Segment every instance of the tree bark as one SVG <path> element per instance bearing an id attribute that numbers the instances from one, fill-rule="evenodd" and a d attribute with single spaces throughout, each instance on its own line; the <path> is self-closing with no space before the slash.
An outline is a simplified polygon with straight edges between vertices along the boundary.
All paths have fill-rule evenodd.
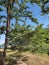
<path id="1" fill-rule="evenodd" d="M 6 52 L 8 43 L 8 39 L 10 28 L 10 5 L 8 5 L 7 10 L 7 20 L 6 27 L 6 31 L 5 38 L 6 36 L 5 41 L 3 54 L 3 65 L 5 65 L 6 56 Z"/>

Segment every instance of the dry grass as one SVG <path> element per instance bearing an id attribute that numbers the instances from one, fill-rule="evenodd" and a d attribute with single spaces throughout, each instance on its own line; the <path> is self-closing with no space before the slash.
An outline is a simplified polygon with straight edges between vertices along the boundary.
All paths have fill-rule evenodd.
<path id="1" fill-rule="evenodd" d="M 29 52 L 21 52 L 21 53 L 18 53 L 20 57 L 19 58 L 19 60 L 18 60 L 18 57 L 16 56 L 12 58 L 15 59 L 17 63 L 18 62 L 19 64 L 17 64 L 17 65 L 24 65 L 25 64 L 25 65 L 49 65 L 49 56 L 46 57 L 44 55 L 43 56 L 42 55 L 38 55 L 38 54 L 33 54 Z M 14 55 L 14 54 L 17 54 L 17 51 L 15 51 L 13 52 L 13 51 L 9 51 L 7 52 L 7 55 Z M 48 59 L 47 58 L 48 57 Z M 19 61 L 19 60 L 21 60 Z M 20 55 L 21 55 L 21 56 Z M 16 65 L 16 64 L 15 65 Z"/>
<path id="2" fill-rule="evenodd" d="M 13 58 L 13 61 L 10 61 L 10 62 L 16 61 L 17 62 L 17 64 L 13 64 L 13 63 L 10 64 L 12 65 L 12 64 L 14 65 L 49 65 L 49 56 L 45 54 L 33 54 L 29 52 L 22 52 L 20 53 L 18 51 L 7 50 L 7 57 L 10 56 L 14 55 L 14 57 L 12 57 Z M 0 49 L 1 51 L 3 51 L 3 49 Z M 18 56 L 19 56 L 19 59 L 18 59 Z M 17 54 L 19 54 L 17 55 Z M 21 55 L 21 56 L 20 56 Z M 12 59 L 11 60 L 12 60 Z M 20 61 L 19 61 L 20 60 Z M 9 64 L 8 65 L 9 65 Z"/>
<path id="3" fill-rule="evenodd" d="M 24 58 L 26 63 L 28 64 L 26 65 L 49 65 L 49 60 L 48 60 L 43 57 L 42 57 L 35 55 L 31 54 L 27 54 Z"/>
<path id="4" fill-rule="evenodd" d="M 3 51 L 3 49 L 0 49 L 0 51 Z"/>

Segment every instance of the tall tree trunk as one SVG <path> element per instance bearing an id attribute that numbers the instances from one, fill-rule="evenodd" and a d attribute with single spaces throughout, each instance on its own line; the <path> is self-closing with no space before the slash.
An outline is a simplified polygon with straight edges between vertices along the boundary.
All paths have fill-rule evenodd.
<path id="1" fill-rule="evenodd" d="M 10 27 L 10 5 L 8 5 L 7 10 L 7 18 L 6 29 L 6 33 L 5 38 L 6 36 L 5 41 L 3 54 L 3 65 L 5 65 L 6 53 L 8 42 L 8 38 Z"/>

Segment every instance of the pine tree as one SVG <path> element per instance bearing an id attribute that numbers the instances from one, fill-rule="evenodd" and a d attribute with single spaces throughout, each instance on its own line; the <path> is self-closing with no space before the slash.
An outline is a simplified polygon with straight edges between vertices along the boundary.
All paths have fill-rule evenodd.
<path id="1" fill-rule="evenodd" d="M 25 18 L 26 19 L 26 18 L 30 18 L 33 21 L 37 23 L 37 20 L 36 19 L 32 17 L 32 12 L 29 11 L 26 11 L 27 8 L 29 8 L 28 6 L 26 6 L 26 3 L 29 2 L 27 0 L 25 1 L 24 0 L 22 0 L 19 2 L 19 0 L 0 0 L 0 5 L 1 7 L 0 7 L 0 12 L 2 12 L 5 11 L 7 16 L 3 15 L 2 16 L 0 15 L 0 20 L 1 22 L 0 23 L 2 23 L 3 22 L 3 25 L 2 26 L 0 26 L 0 32 L 2 34 L 4 33 L 5 34 L 5 44 L 4 44 L 3 59 L 2 59 L 3 62 L 2 62 L 2 65 L 5 65 L 5 59 L 6 59 L 6 49 L 7 49 L 7 45 L 8 45 L 8 37 L 11 30 L 10 29 L 11 27 L 10 26 L 11 24 L 10 23 L 11 23 L 11 19 L 15 18 L 16 22 L 18 22 L 20 20 L 20 21 L 23 21 L 22 18 Z M 2 21 L 4 17 L 4 21 Z M 6 25 L 4 25 L 5 23 Z M 27 2 L 26 1 L 27 1 Z"/>

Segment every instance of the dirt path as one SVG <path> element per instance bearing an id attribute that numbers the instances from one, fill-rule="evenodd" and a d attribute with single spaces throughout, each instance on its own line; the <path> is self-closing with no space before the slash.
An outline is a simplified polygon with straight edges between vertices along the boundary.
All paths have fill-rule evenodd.
<path id="1" fill-rule="evenodd" d="M 7 57 L 8 56 L 12 57 L 11 61 L 13 58 L 13 61 L 11 62 L 12 64 L 10 65 L 14 64 L 12 62 L 15 61 L 13 62 L 17 62 L 13 65 L 49 65 L 49 58 L 44 57 L 39 55 L 33 54 L 29 52 L 24 52 L 20 53 L 19 52 L 17 56 L 17 51 L 11 52 L 13 51 L 8 51 Z M 11 56 L 14 55 L 13 57 Z M 15 55 L 16 55 L 16 56 L 15 57 Z"/>
<path id="2" fill-rule="evenodd" d="M 49 61 L 46 59 L 42 57 L 31 54 L 32 53 L 26 54 L 25 53 L 21 55 L 23 56 L 21 57 L 16 57 L 17 63 L 17 65 L 49 65 Z"/>
<path id="3" fill-rule="evenodd" d="M 31 54 L 26 55 L 23 59 L 23 61 L 27 63 L 27 65 L 49 65 L 49 61 L 48 60 L 38 56 Z M 24 61 L 24 59 L 25 59 L 25 60 Z"/>

